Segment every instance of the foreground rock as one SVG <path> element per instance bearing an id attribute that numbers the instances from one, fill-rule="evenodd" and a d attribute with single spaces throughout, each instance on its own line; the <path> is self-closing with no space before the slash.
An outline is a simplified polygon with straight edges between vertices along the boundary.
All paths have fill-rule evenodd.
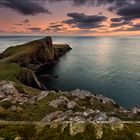
<path id="1" fill-rule="evenodd" d="M 71 109 L 71 110 L 75 109 L 76 105 L 78 105 L 74 102 L 76 101 L 69 101 L 67 104 L 67 109 Z"/>
<path id="2" fill-rule="evenodd" d="M 21 93 L 16 87 L 16 86 L 13 82 L 9 81 L 1 81 L 0 84 L 0 103 L 8 101 L 12 103 L 16 103 L 21 104 L 28 103 L 29 101 L 29 99 L 31 96 L 25 93 Z"/>
<path id="3" fill-rule="evenodd" d="M 105 122 L 116 123 L 120 122 L 124 120 L 140 120 L 139 111 L 140 111 L 138 107 L 136 107 L 130 111 L 126 110 L 120 106 L 116 106 L 116 103 L 112 100 L 103 96 L 92 93 L 82 90 L 77 89 L 77 90 L 66 92 L 59 91 L 58 93 L 54 91 L 41 91 L 39 94 L 35 95 L 30 95 L 22 89 L 22 90 L 16 87 L 15 83 L 10 81 L 1 81 L 0 84 L 0 113 L 2 117 L 1 119 L 7 119 L 14 111 L 14 116 L 20 117 L 21 120 L 22 116 L 24 120 L 27 119 L 23 116 L 26 116 L 28 120 L 36 118 L 36 116 L 43 122 L 62 122 L 66 121 L 77 122 L 81 121 L 84 122 Z M 10 113 L 5 116 L 5 112 Z M 18 112 L 20 112 L 20 116 L 18 116 Z M 105 102 L 102 101 L 104 100 Z"/>

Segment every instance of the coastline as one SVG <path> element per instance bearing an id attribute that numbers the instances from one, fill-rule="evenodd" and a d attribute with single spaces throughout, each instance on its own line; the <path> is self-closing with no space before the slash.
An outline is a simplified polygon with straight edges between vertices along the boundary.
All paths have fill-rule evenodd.
<path id="1" fill-rule="evenodd" d="M 129 111 L 125 109 L 119 105 L 113 100 L 102 95 L 98 95 L 87 91 L 78 89 L 71 91 L 59 91 L 47 90 L 44 86 L 38 79 L 36 75 L 36 71 L 44 64 L 48 67 L 55 64 L 62 55 L 71 50 L 70 46 L 66 44 L 54 45 L 53 44 L 50 36 L 45 38 L 40 40 L 34 41 L 21 45 L 9 48 L 0 55 L 0 64 L 1 68 L 0 77 L 0 120 L 0 124 L 2 125 L 10 123 L 9 125 L 13 125 L 14 121 L 18 121 L 17 122 L 18 127 L 27 123 L 33 122 L 33 125 L 36 125 L 36 123 L 40 122 L 39 126 L 40 125 L 49 123 L 49 127 L 52 127 L 54 122 L 56 124 L 55 128 L 59 128 L 59 124 L 58 126 L 57 123 L 64 124 L 68 121 L 69 130 L 77 128 L 81 131 L 75 133 L 84 133 L 85 129 L 88 125 L 86 123 L 91 124 L 90 128 L 97 127 L 97 131 L 104 128 L 104 124 L 107 125 L 112 124 L 105 129 L 112 128 L 114 124 L 115 128 L 115 133 L 120 127 L 120 130 L 125 130 L 125 123 L 127 128 L 131 127 L 126 125 L 133 122 L 139 126 L 140 116 L 140 107 L 135 107 Z M 45 75 L 44 78 L 58 78 L 55 76 L 49 75 Z M 67 130 L 67 126 L 64 125 L 64 129 L 65 127 Z M 8 125 L 4 130 L 8 129 Z M 73 136 L 72 132 L 70 132 L 71 136 Z M 101 123 L 103 126 L 99 127 Z M 133 127 L 137 129 L 137 126 Z"/>

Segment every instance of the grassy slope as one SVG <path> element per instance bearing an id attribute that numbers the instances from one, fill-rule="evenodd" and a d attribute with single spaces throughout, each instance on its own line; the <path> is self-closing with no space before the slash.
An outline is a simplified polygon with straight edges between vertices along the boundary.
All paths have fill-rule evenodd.
<path id="1" fill-rule="evenodd" d="M 80 132 L 74 135 L 71 135 L 71 131 L 70 128 L 73 128 L 69 125 L 71 124 L 61 124 L 55 125 L 57 124 L 45 125 L 45 126 L 42 124 L 35 125 L 37 124 L 29 125 L 17 125 L 1 126 L 0 131 L 0 136 L 9 140 L 15 139 L 17 136 L 22 138 L 24 140 L 49 140 L 47 139 L 56 140 L 90 140 L 94 139 L 94 140 L 98 139 L 107 140 L 139 140 L 140 138 L 140 124 L 115 124 L 114 125 L 110 124 L 91 124 L 85 123 L 84 125 L 79 123 L 79 125 L 76 125 L 75 123 L 75 128 L 78 128 L 82 130 L 84 126 L 84 131 L 82 132 Z M 75 133 L 77 131 L 79 131 L 75 129 Z"/>
<path id="2" fill-rule="evenodd" d="M 4 59 L 3 59 L 0 61 L 7 62 L 9 60 L 13 59 L 23 54 L 30 54 L 30 53 L 35 51 L 39 46 L 40 48 L 41 42 L 37 40 L 38 41 L 34 41 L 20 45 L 16 46 L 10 47 L 3 52 L 2 55 Z"/>

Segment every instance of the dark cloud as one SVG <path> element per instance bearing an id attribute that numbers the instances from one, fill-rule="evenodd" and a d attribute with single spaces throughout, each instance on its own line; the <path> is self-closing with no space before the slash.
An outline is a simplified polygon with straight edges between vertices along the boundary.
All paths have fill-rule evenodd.
<path id="1" fill-rule="evenodd" d="M 35 15 L 41 13 L 46 13 L 50 14 L 50 13 L 43 5 L 42 0 L 41 1 L 31 0 L 0 0 L 0 7 L 10 8 L 11 9 L 23 15 Z"/>
<path id="2" fill-rule="evenodd" d="M 132 25 L 132 22 L 123 21 L 125 22 L 115 23 L 111 23 L 110 27 L 119 27 L 125 25 Z"/>
<path id="3" fill-rule="evenodd" d="M 112 7 L 118 7 L 122 6 L 127 5 L 135 1 L 139 1 L 137 0 L 69 0 L 69 2 L 73 4 L 74 6 L 78 6 L 87 5 L 98 7 L 96 6 L 108 5 L 110 7 L 114 6 Z M 67 0 L 49 0 L 47 1 L 54 2 L 58 2 L 62 1 L 63 2 Z"/>
<path id="4" fill-rule="evenodd" d="M 126 28 L 123 28 L 123 27 L 113 30 L 114 32 L 127 31 L 140 31 L 140 23 L 138 24 L 131 24 L 130 27 Z"/>
<path id="5" fill-rule="evenodd" d="M 32 28 L 28 28 L 26 29 L 32 32 L 41 32 L 42 30 L 42 29 L 38 27 L 34 27 Z"/>
<path id="6" fill-rule="evenodd" d="M 124 7 L 119 9 L 117 12 L 117 15 L 122 16 L 124 20 L 130 20 L 128 21 L 135 19 L 140 18 L 140 0 L 139 3 L 137 3 L 127 6 Z"/>
<path id="7" fill-rule="evenodd" d="M 65 23 L 74 26 L 72 27 L 77 27 L 81 29 L 90 29 L 99 27 L 103 26 L 101 24 L 102 22 L 107 20 L 107 17 L 99 15 L 86 15 L 83 13 L 68 13 L 67 16 L 72 18 L 64 21 L 63 22 Z"/>
<path id="8" fill-rule="evenodd" d="M 54 25 L 48 26 L 51 28 L 55 28 L 62 27 L 62 25 L 58 24 L 59 25 Z"/>
<path id="9" fill-rule="evenodd" d="M 140 31 L 140 24 L 134 24 L 136 25 L 132 25 L 132 27 L 128 28 L 127 31 Z"/>
<path id="10" fill-rule="evenodd" d="M 69 2 L 76 6 L 88 5 L 96 7 L 100 6 L 104 6 L 106 10 L 109 10 L 110 12 L 114 12 L 118 14 L 116 15 L 123 16 L 121 17 L 125 19 L 123 20 L 132 20 L 138 18 L 140 18 L 140 0 L 69 0 Z M 64 2 L 66 0 L 50 0 L 48 1 L 55 2 L 60 2 L 60 1 Z M 116 20 L 118 19 L 113 19 Z"/>
<path id="11" fill-rule="evenodd" d="M 46 29 L 46 31 L 51 32 L 58 32 L 64 30 L 65 30 L 65 29 L 62 24 L 59 23 L 61 22 L 57 22 L 55 23 L 50 23 L 50 24 Z"/>
<path id="12" fill-rule="evenodd" d="M 124 19 L 120 18 L 113 18 L 112 17 L 111 22 L 120 22 Z"/>

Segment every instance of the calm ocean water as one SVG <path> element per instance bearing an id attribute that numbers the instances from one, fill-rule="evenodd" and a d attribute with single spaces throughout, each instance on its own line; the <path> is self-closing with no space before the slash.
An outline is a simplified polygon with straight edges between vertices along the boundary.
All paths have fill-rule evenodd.
<path id="1" fill-rule="evenodd" d="M 58 75 L 58 79 L 55 79 L 47 81 L 46 84 L 48 87 L 56 87 L 62 90 L 72 90 L 78 88 L 91 91 L 102 94 L 113 99 L 120 104 L 125 107 L 131 107 L 136 105 L 140 105 L 140 37 L 53 37 L 54 43 L 68 43 L 74 49 L 68 53 L 60 59 L 60 61 L 48 72 L 54 75 Z M 42 38 L 40 37 L 35 37 L 0 37 L 0 53 L 5 49 L 10 46 L 19 44 L 35 39 Z"/>

